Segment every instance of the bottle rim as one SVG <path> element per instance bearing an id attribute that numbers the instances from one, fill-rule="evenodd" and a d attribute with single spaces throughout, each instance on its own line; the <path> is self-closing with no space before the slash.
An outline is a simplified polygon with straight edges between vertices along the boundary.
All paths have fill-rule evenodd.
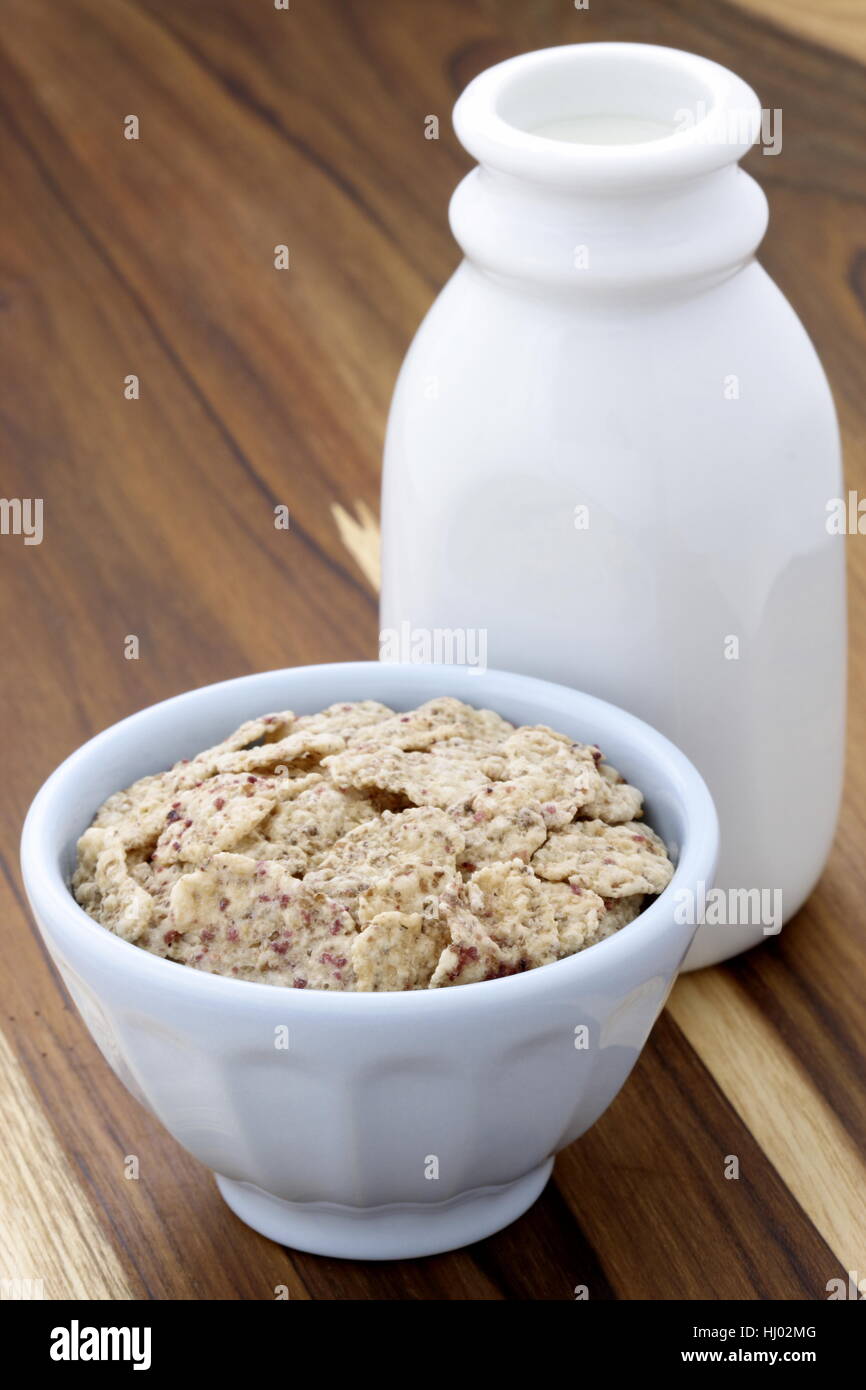
<path id="1" fill-rule="evenodd" d="M 582 43 L 539 50 L 514 57 L 485 70 L 468 85 L 454 107 L 453 124 L 461 144 L 486 168 L 553 188 L 620 193 L 690 179 L 738 162 L 761 135 L 762 113 L 758 97 L 751 87 L 723 66 L 693 53 L 652 45 L 624 43 Z M 625 138 L 555 138 L 538 130 L 554 123 L 574 121 L 579 129 L 591 129 L 594 122 L 620 123 Z M 660 128 L 659 133 L 627 138 L 640 125 Z"/>

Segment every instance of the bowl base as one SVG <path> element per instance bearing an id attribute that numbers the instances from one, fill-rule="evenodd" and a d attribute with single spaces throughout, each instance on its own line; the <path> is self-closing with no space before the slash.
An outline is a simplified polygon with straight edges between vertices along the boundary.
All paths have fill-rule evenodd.
<path id="1" fill-rule="evenodd" d="M 489 1236 L 517 1219 L 534 1203 L 546 1184 L 554 1165 L 552 1157 L 517 1180 L 502 1186 L 474 1189 L 439 1204 L 398 1204 L 366 1208 L 322 1202 L 291 1202 L 276 1197 L 251 1184 L 216 1175 L 217 1186 L 229 1207 L 240 1219 L 260 1233 L 285 1246 L 320 1255 L 363 1260 L 405 1259 L 431 1255 L 459 1248 Z"/>

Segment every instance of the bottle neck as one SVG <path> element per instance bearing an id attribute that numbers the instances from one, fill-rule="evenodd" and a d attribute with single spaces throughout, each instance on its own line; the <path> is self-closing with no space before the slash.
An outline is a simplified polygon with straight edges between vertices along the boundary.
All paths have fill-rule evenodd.
<path id="1" fill-rule="evenodd" d="M 457 186 L 449 208 L 452 231 L 467 258 L 488 272 L 562 292 L 580 294 L 695 284 L 723 279 L 750 261 L 765 232 L 768 214 L 766 198 L 756 181 L 734 165 L 683 182 L 635 192 L 595 193 L 550 189 L 486 167 L 476 168 Z"/>

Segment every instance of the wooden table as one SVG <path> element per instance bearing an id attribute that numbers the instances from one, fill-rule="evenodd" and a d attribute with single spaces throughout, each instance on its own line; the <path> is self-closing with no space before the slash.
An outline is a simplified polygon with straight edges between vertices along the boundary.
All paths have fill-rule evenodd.
<path id="1" fill-rule="evenodd" d="M 855 222 L 864 202 L 866 18 L 851 5 L 791 0 L 596 0 L 582 13 L 563 0 L 293 0 L 287 12 L 261 0 L 3 0 L 0 69 L 2 187 L 9 193 L 2 228 L 4 495 L 44 498 L 44 543 L 0 536 L 4 656 L 3 903 L 2 1133 L 2 1277 L 43 1279 L 46 1298 L 271 1299 L 278 1284 L 300 1299 L 570 1299 L 579 1283 L 596 1299 L 824 1298 L 827 1280 L 866 1267 L 866 1121 L 863 1012 L 866 951 L 864 639 L 866 538 L 850 539 L 853 690 L 847 801 L 836 847 L 819 891 L 782 937 L 728 966 L 681 980 L 632 1079 L 596 1128 L 558 1159 L 554 1179 L 534 1209 L 505 1233 L 454 1255 L 394 1265 L 352 1264 L 286 1251 L 249 1231 L 221 1203 L 210 1177 L 132 1100 L 105 1065 L 64 993 L 29 920 L 16 867 L 19 826 L 34 791 L 58 760 L 99 729 L 141 706 L 189 687 L 271 666 L 376 656 L 376 504 L 383 429 L 392 383 L 412 330 L 459 257 L 445 221 L 448 194 L 469 163 L 450 132 L 449 111 L 458 90 L 483 67 L 525 49 L 576 40 L 648 40 L 699 51 L 732 67 L 785 115 L 783 156 L 748 161 L 768 192 L 773 216 L 762 259 L 801 313 L 827 365 L 842 417 L 850 488 L 866 489 L 866 409 L 862 389 L 866 256 Z M 139 1156 L 140 1181 L 124 1180 L 124 1156 Z M 289 506 L 291 530 L 274 529 L 274 507 Z M 439 141 L 423 138 L 427 114 L 441 120 Z M 725 1180 L 725 1156 L 739 1156 L 740 1180 Z M 274 269 L 275 246 L 289 247 L 290 270 Z M 139 140 L 123 138 L 126 116 L 138 116 Z M 140 658 L 125 659 L 125 639 L 135 635 Z"/>

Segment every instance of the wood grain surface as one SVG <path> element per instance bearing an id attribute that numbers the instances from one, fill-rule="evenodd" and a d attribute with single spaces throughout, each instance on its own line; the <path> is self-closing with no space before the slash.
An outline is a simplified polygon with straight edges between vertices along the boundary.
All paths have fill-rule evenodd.
<path id="1" fill-rule="evenodd" d="M 210 1176 L 130 1098 L 96 1051 L 38 940 L 20 890 L 16 845 L 29 800 L 50 770 L 81 741 L 132 710 L 192 686 L 274 666 L 376 656 L 377 500 L 383 430 L 392 383 L 414 327 L 459 258 L 445 221 L 448 195 L 469 162 L 450 133 L 449 110 L 461 86 L 485 66 L 528 48 L 581 40 L 651 41 L 698 51 L 735 69 L 785 118 L 783 155 L 747 161 L 769 195 L 772 218 L 761 259 L 799 310 L 824 360 L 841 414 L 849 487 L 866 496 L 866 241 L 865 12 L 850 0 L 818 5 L 767 0 L 594 0 L 586 12 L 562 0 L 292 0 L 288 11 L 258 0 L 5 0 L 0 3 L 0 181 L 7 196 L 0 234 L 2 495 L 45 499 L 43 544 L 1 535 L 4 766 L 0 792 L 3 1012 L 0 1040 L 0 1277 L 5 1298 L 38 1279 L 47 1298 L 270 1299 L 281 1284 L 293 1299 L 569 1300 L 583 1283 L 593 1299 L 824 1299 L 828 1280 L 866 1269 L 866 905 L 865 536 L 849 537 L 852 700 L 846 801 L 835 849 L 819 890 L 782 936 L 728 965 L 680 981 L 629 1083 L 596 1127 L 558 1159 L 553 1179 L 535 1207 L 506 1232 L 453 1255 L 387 1265 L 341 1262 L 284 1250 L 248 1230 L 223 1206 Z M 424 118 L 439 115 L 441 139 L 424 140 Z M 274 269 L 274 246 L 289 247 L 290 270 Z M 288 532 L 272 525 L 278 504 L 291 510 Z M 726 1156 L 739 1157 L 740 1180 L 725 1180 Z M 139 117 L 139 140 L 123 138 L 127 115 Z M 123 396 L 129 374 L 140 378 L 140 399 Z M 128 636 L 139 637 L 139 660 L 123 657 Z M 139 1180 L 124 1177 L 128 1155 L 139 1158 Z"/>

